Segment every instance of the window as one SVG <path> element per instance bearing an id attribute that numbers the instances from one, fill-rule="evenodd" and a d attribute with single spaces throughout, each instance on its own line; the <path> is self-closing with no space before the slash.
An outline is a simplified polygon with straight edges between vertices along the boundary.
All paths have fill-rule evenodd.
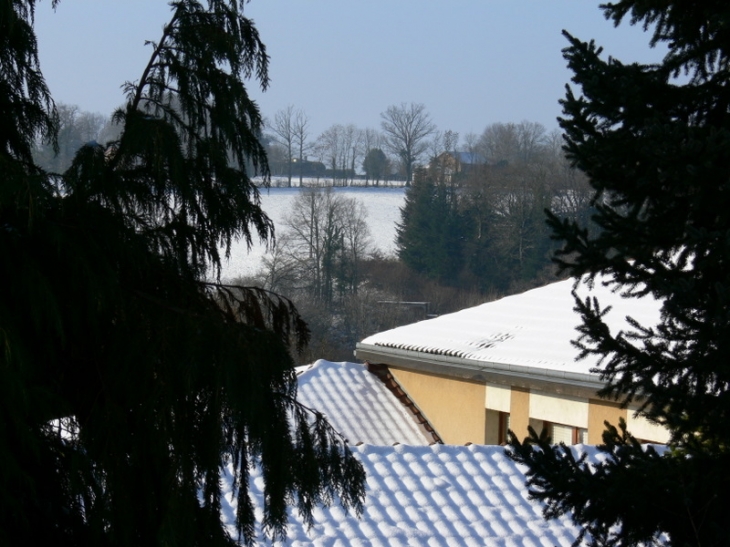
<path id="1" fill-rule="evenodd" d="M 562 442 L 567 445 L 579 444 L 583 444 L 587 443 L 587 429 L 583 428 L 560 424 L 556 424 L 545 422 L 545 425 L 549 428 L 549 432 L 552 444 L 558 444 Z"/>
<path id="2" fill-rule="evenodd" d="M 509 429 L 510 425 L 510 417 L 509 413 L 503 412 L 499 412 L 499 444 L 503 445 L 507 443 L 507 433 Z"/>

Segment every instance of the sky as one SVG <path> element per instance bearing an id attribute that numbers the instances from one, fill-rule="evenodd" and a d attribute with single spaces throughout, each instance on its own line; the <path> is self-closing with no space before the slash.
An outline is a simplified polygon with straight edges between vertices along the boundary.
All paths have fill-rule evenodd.
<path id="1" fill-rule="evenodd" d="M 558 127 L 556 119 L 561 113 L 559 101 L 570 78 L 561 50 L 568 44 L 560 32 L 564 29 L 582 40 L 594 39 L 608 54 L 624 62 L 658 62 L 663 51 L 649 48 L 649 34 L 627 22 L 617 28 L 604 19 L 596 1 L 588 0 L 366 0 L 251 0 L 244 13 L 254 20 L 270 57 L 270 88 L 262 93 L 256 81 L 250 82 L 250 91 L 264 115 L 272 118 L 277 111 L 291 105 L 303 110 L 309 118 L 313 138 L 334 124 L 352 123 L 361 128 L 380 128 L 380 115 L 389 106 L 404 103 L 423 103 L 438 129 L 480 134 L 490 123 L 529 121 L 542 123 L 549 131 Z M 83 110 L 109 114 L 123 102 L 122 83 L 138 79 L 152 51 L 145 41 L 158 39 L 171 12 L 164 0 L 61 0 L 54 12 L 48 0 L 37 5 L 36 26 L 42 68 L 55 101 L 79 106 Z"/>

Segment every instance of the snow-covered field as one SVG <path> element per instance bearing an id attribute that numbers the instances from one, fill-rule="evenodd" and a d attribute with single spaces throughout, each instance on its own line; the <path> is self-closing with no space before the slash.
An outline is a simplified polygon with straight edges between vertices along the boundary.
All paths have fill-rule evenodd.
<path id="1" fill-rule="evenodd" d="M 332 190 L 338 194 L 361 201 L 367 210 L 367 219 L 374 247 L 386 255 L 395 253 L 395 225 L 400 219 L 400 208 L 404 203 L 405 189 L 401 187 L 339 187 Z M 230 261 L 224 261 L 221 277 L 225 279 L 233 279 L 240 276 L 252 275 L 259 269 L 266 252 L 265 246 L 257 243 L 249 252 L 244 242 L 237 242 L 232 248 Z M 302 190 L 298 188 L 261 188 L 262 208 L 273 221 L 277 235 L 283 231 L 283 222 L 291 207 L 293 200 Z"/>

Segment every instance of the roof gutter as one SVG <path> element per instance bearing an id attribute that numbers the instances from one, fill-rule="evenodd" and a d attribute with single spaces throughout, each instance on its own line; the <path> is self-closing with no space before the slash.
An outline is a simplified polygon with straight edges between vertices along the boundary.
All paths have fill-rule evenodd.
<path id="1" fill-rule="evenodd" d="M 598 375 L 511 364 L 473 360 L 440 354 L 401 349 L 377 345 L 358 343 L 354 354 L 358 359 L 376 364 L 383 364 L 416 372 L 422 372 L 481 383 L 492 383 L 523 387 L 547 388 L 551 390 L 581 396 L 594 395 L 597 391 L 605 387 L 606 383 L 600 380 Z"/>

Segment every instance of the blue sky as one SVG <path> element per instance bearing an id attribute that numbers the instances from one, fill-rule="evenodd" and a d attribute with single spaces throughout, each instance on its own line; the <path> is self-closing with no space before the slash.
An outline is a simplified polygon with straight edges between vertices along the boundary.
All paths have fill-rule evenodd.
<path id="1" fill-rule="evenodd" d="M 567 43 L 560 33 L 563 28 L 582 39 L 594 39 L 609 54 L 625 62 L 656 62 L 663 52 L 648 48 L 649 35 L 625 22 L 619 29 L 604 19 L 597 2 L 586 0 L 441 0 L 254 0 L 245 7 L 247 15 L 254 19 L 271 57 L 269 90 L 263 94 L 252 81 L 252 94 L 268 117 L 290 104 L 303 109 L 310 118 L 313 137 L 335 123 L 353 123 L 360 127 L 380 127 L 380 113 L 393 104 L 414 102 L 425 104 L 438 129 L 480 133 L 489 123 L 527 120 L 541 123 L 549 129 L 557 127 L 558 103 L 570 78 L 560 51 Z M 36 24 L 42 66 L 55 100 L 107 115 L 123 101 L 120 84 L 138 78 L 152 50 L 143 43 L 158 38 L 171 10 L 163 0 L 61 0 L 54 13 L 48 0 L 37 5 Z"/>

